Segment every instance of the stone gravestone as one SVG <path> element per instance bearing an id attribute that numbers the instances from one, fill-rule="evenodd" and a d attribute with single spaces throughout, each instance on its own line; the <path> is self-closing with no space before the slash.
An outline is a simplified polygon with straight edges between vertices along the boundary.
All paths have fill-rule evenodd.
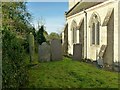
<path id="1" fill-rule="evenodd" d="M 97 63 L 100 68 L 104 67 L 103 55 L 104 55 L 107 45 L 102 45 L 100 49 L 99 55 L 97 57 Z"/>
<path id="2" fill-rule="evenodd" d="M 39 55 L 39 62 L 43 62 L 50 61 L 50 45 L 49 45 L 45 42 L 43 42 L 42 45 L 39 45 L 39 51 L 38 49 Z"/>
<path id="3" fill-rule="evenodd" d="M 120 62 L 114 62 L 114 66 L 113 67 L 114 71 L 120 72 Z"/>
<path id="4" fill-rule="evenodd" d="M 104 66 L 103 59 L 99 57 L 97 57 L 97 63 L 99 68 L 103 68 Z"/>
<path id="5" fill-rule="evenodd" d="M 59 40 L 55 39 L 51 41 L 51 60 L 54 61 L 58 60 L 62 60 L 62 47 L 61 40 Z"/>
<path id="6" fill-rule="evenodd" d="M 73 47 L 73 60 L 82 60 L 82 44 L 74 44 Z"/>
<path id="7" fill-rule="evenodd" d="M 29 48 L 30 58 L 30 64 L 34 59 L 34 37 L 32 33 L 30 33 L 28 37 L 29 44 Z"/>

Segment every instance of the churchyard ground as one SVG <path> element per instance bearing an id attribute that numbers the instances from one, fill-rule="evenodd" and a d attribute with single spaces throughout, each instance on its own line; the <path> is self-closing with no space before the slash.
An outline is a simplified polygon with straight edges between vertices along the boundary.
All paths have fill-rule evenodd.
<path id="1" fill-rule="evenodd" d="M 60 61 L 56 61 L 48 62 L 38 63 L 38 56 L 36 53 L 35 58 L 35 60 L 32 66 L 29 67 L 29 82 L 27 86 L 25 87 L 30 88 L 118 88 L 118 73 L 116 72 L 104 71 L 106 70 L 99 69 L 96 67 L 90 64 L 84 62 L 74 61 L 72 59 L 64 57 L 64 59 Z"/>

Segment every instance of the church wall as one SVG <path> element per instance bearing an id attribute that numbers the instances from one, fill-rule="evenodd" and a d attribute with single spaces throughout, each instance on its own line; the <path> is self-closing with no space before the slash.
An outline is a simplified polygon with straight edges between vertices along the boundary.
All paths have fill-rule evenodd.
<path id="1" fill-rule="evenodd" d="M 109 9 L 113 7 L 113 6 L 112 2 L 111 4 L 108 4 L 103 7 L 93 8 L 95 9 L 89 10 L 87 12 L 87 17 L 88 15 L 87 20 L 87 33 L 88 39 L 87 37 L 88 42 L 87 47 L 87 58 L 94 60 L 98 59 L 97 58 L 97 56 L 100 50 L 100 47 L 103 45 L 107 45 L 107 26 L 102 26 L 102 24 L 107 13 Z M 91 40 L 90 32 L 91 34 L 91 30 L 89 26 L 90 21 L 89 23 L 92 13 L 95 12 L 99 14 L 97 15 L 99 15 L 101 20 L 100 23 L 101 23 L 100 28 L 100 45 L 91 45 L 91 41 L 90 38 Z"/>
<path id="2" fill-rule="evenodd" d="M 83 20 L 80 27 L 79 28 L 79 43 L 82 44 L 82 58 L 84 58 L 84 18 Z"/>
<path id="3" fill-rule="evenodd" d="M 119 52 L 118 48 L 119 46 L 118 45 L 118 41 L 119 39 L 120 40 L 119 38 L 118 40 L 118 36 L 119 34 L 120 36 L 119 30 L 120 32 L 120 27 L 118 18 L 120 17 L 119 12 L 120 14 L 120 11 L 118 11 L 120 8 L 120 6 L 119 7 L 118 9 L 118 5 L 120 5 L 120 4 L 120 3 L 117 2 L 119 1 L 116 1 L 114 5 L 115 9 L 114 7 L 114 62 L 118 62 L 119 59 L 120 61 L 119 56 L 120 58 L 120 54 L 118 54 L 118 50 Z"/>
<path id="4" fill-rule="evenodd" d="M 113 65 L 114 53 L 114 11 L 113 11 L 107 26 L 107 47 L 103 58 L 104 64 L 111 65 Z"/>
<path id="5" fill-rule="evenodd" d="M 118 36 L 119 38 L 120 40 L 120 36 L 119 37 L 118 34 L 119 32 L 119 36 L 120 34 L 120 29 L 118 32 L 118 27 L 119 29 L 120 28 L 120 24 L 119 22 L 119 28 L 118 26 L 118 3 L 108 3 L 110 4 L 106 4 L 104 5 L 103 3 L 104 6 L 97 5 L 86 10 L 85 10 L 87 13 L 87 58 L 89 59 L 96 60 L 97 54 L 99 53 L 100 49 L 100 48 L 103 44 L 106 45 L 108 44 L 107 39 L 107 26 L 102 26 L 104 20 L 107 13 L 110 8 L 114 8 L 114 23 L 111 24 L 114 24 L 114 35 L 113 34 L 114 38 L 114 42 L 112 43 L 114 43 L 113 47 L 114 53 L 112 54 L 114 54 L 112 58 L 115 59 L 112 61 L 116 62 L 114 61 L 118 61 L 118 58 L 120 61 L 120 54 L 118 57 Z M 91 45 L 91 39 L 90 41 L 91 35 L 90 37 L 91 30 L 89 26 L 90 22 L 91 15 L 93 14 L 93 12 L 99 13 L 97 14 L 99 15 L 101 20 L 100 23 L 101 21 L 100 30 L 100 45 Z M 72 21 L 75 20 L 77 24 L 78 27 L 80 20 L 84 17 L 85 19 L 85 14 L 82 10 L 82 12 L 80 12 L 71 16 L 67 17 L 68 29 L 68 41 L 69 45 L 68 48 L 68 52 L 69 54 L 73 54 L 73 46 L 71 38 L 72 38 L 72 34 L 71 29 L 70 31 Z M 113 26 L 113 25 L 110 25 L 109 24 L 109 28 L 113 28 L 112 26 Z M 86 47 L 84 43 L 84 52 L 86 49 Z M 77 34 L 77 38 L 78 40 L 79 38 L 79 34 Z M 85 29 L 84 31 L 84 39 L 85 37 Z M 79 42 L 77 39 L 77 43 L 79 43 Z M 119 15 L 119 20 L 120 18 L 120 14 Z M 119 12 L 120 13 L 120 9 Z M 120 49 L 119 50 L 120 52 Z"/>
<path id="6" fill-rule="evenodd" d="M 117 62 L 120 62 L 120 2 L 119 0 L 118 7 L 118 22 L 119 20 L 118 25 L 118 58 Z M 116 55 L 116 57 L 117 57 L 117 56 Z"/>
<path id="7" fill-rule="evenodd" d="M 68 48 L 68 52 L 69 54 L 73 54 L 73 48 L 72 37 L 71 24 L 73 20 L 75 20 L 77 24 L 78 27 L 79 25 L 80 20 L 84 17 L 84 14 L 79 14 L 78 16 L 67 19 L 68 27 L 68 44 L 69 42 Z M 79 30 L 77 30 L 77 43 L 79 43 Z"/>

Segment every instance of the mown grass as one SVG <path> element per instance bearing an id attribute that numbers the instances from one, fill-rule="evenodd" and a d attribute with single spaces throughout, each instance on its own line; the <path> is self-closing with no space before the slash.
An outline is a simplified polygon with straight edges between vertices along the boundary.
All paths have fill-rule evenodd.
<path id="1" fill-rule="evenodd" d="M 118 73 L 114 72 L 105 71 L 100 69 L 95 68 L 95 67 L 90 64 L 89 64 L 82 62 L 74 61 L 68 58 L 64 58 L 64 60 L 60 61 L 53 62 L 37 63 L 38 64 L 29 68 L 29 85 L 26 87 L 31 88 L 97 88 L 95 87 L 102 88 L 118 88 Z"/>

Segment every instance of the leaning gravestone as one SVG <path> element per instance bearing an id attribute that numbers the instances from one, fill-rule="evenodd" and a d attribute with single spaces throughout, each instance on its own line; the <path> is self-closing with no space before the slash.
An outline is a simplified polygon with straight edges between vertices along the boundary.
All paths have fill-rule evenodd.
<path id="1" fill-rule="evenodd" d="M 51 60 L 54 61 L 58 60 L 62 60 L 62 45 L 60 40 L 55 39 L 51 41 Z"/>
<path id="2" fill-rule="evenodd" d="M 43 62 L 50 61 L 50 45 L 49 45 L 45 42 L 43 42 L 42 45 L 39 45 L 39 51 L 38 49 L 39 55 L 39 62 Z"/>
<path id="3" fill-rule="evenodd" d="M 73 60 L 82 60 L 82 44 L 74 44 L 73 49 Z"/>

